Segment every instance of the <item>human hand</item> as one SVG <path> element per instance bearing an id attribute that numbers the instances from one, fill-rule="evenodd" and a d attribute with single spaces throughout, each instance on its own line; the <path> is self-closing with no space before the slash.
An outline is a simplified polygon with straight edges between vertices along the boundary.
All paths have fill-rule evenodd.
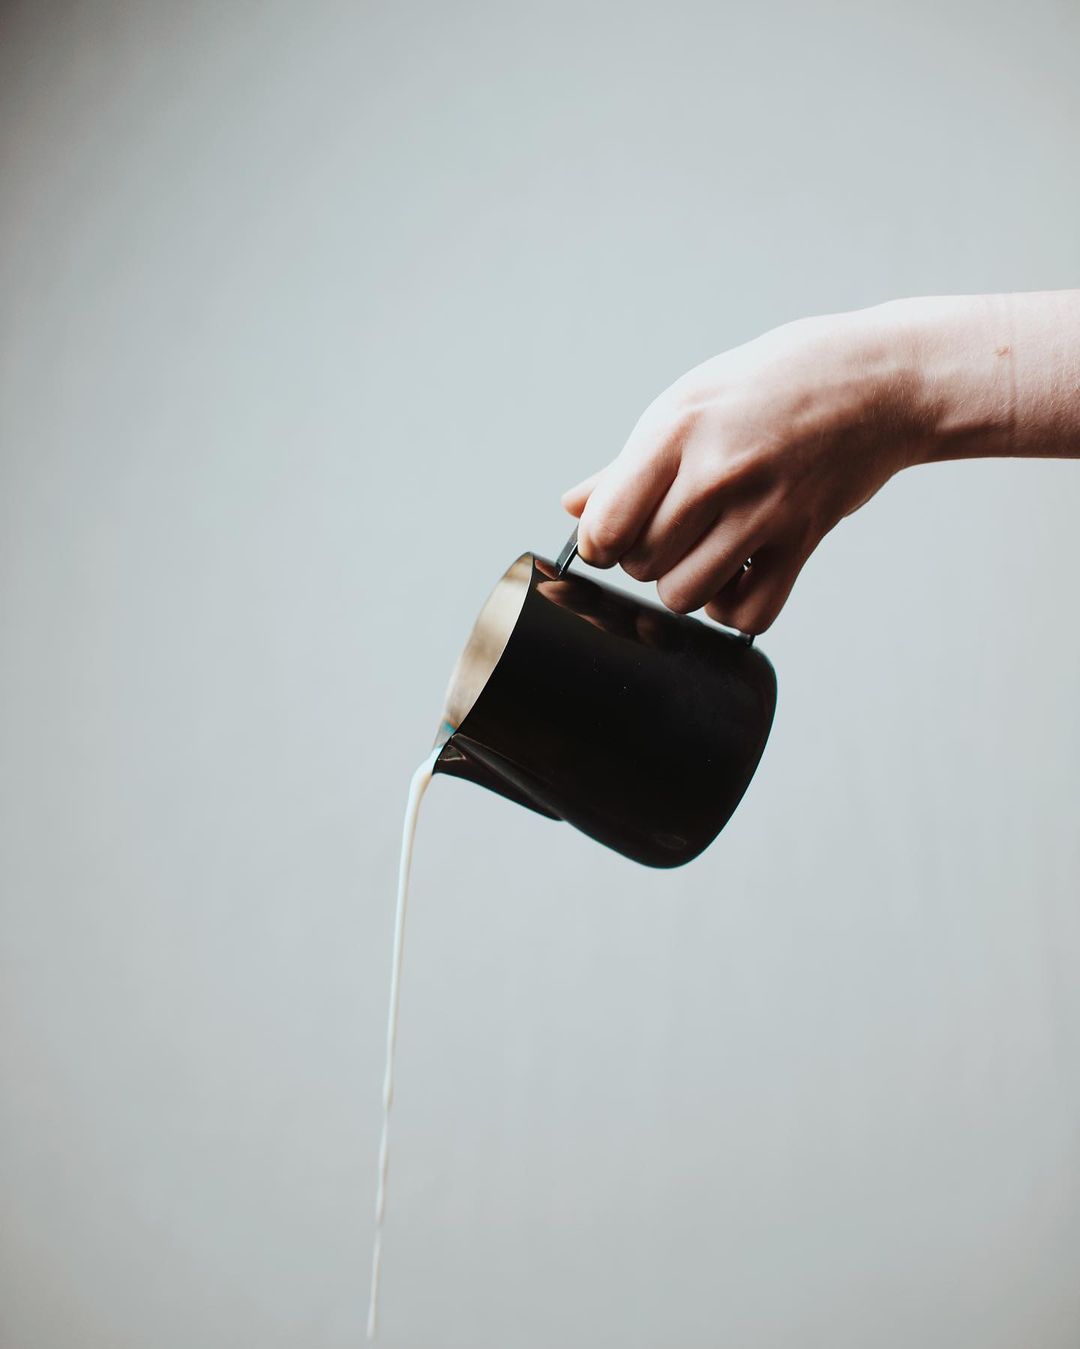
<path id="1" fill-rule="evenodd" d="M 585 561 L 603 568 L 618 563 L 636 580 L 657 580 L 660 598 L 672 610 L 687 613 L 704 605 L 711 618 L 749 633 L 761 633 L 775 620 L 808 556 L 838 521 L 864 503 L 898 470 L 914 458 L 928 431 L 910 328 L 888 304 L 877 309 L 794 322 L 703 363 L 678 380 L 647 409 L 615 462 L 564 494 L 563 506 L 579 520 L 579 552 Z"/>

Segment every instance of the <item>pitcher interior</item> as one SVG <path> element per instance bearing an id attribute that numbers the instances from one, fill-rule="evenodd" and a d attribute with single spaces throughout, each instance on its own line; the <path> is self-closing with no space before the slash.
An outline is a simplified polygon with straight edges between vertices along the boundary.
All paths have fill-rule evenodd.
<path id="1" fill-rule="evenodd" d="M 497 584 L 482 608 L 454 670 L 445 696 L 442 723 L 435 741 L 436 745 L 444 743 L 462 722 L 475 703 L 504 651 L 524 605 L 532 574 L 532 554 L 522 555 L 506 572 Z"/>

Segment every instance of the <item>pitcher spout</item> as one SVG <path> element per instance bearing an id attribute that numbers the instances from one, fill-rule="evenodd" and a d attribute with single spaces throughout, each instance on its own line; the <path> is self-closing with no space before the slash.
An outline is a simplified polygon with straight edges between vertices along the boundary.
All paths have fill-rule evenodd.
<path id="1" fill-rule="evenodd" d="M 563 817 L 545 800 L 546 794 L 542 786 L 529 774 L 489 748 L 481 745 L 456 731 L 446 741 L 434 767 L 434 772 L 466 779 L 549 818 L 558 820 Z"/>

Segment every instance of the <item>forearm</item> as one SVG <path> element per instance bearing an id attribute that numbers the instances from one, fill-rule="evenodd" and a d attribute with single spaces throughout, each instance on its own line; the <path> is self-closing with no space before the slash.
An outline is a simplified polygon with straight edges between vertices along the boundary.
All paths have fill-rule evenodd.
<path id="1" fill-rule="evenodd" d="M 1080 457 L 1080 290 L 967 297 L 947 297 L 897 301 L 881 307 L 887 322 L 897 324 L 913 371 L 919 434 L 912 448 L 914 463 L 979 456 Z"/>

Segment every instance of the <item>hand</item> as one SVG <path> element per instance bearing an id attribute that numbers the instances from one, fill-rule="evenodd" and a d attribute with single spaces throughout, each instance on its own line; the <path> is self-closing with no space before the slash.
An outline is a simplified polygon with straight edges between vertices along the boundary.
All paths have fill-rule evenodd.
<path id="1" fill-rule="evenodd" d="M 804 563 L 827 532 L 867 500 L 899 469 L 913 460 L 927 435 L 929 420 L 921 410 L 916 346 L 895 305 L 877 309 L 792 323 L 696 367 L 648 407 L 616 461 L 563 495 L 564 508 L 579 519 L 579 550 L 583 560 L 603 568 L 618 563 L 636 580 L 657 580 L 660 598 L 672 610 L 688 613 L 704 605 L 711 618 L 750 634 L 765 631 L 780 611 Z"/>

